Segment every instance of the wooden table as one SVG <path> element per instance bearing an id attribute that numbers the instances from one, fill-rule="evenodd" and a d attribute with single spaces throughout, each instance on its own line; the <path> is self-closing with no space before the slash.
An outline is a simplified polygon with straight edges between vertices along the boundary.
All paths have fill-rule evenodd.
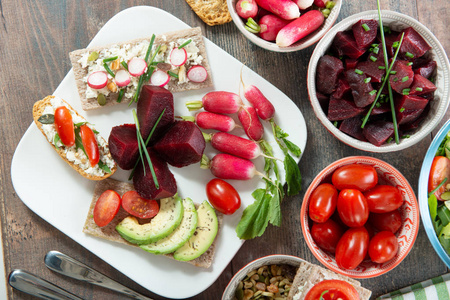
<path id="1" fill-rule="evenodd" d="M 353 149 L 334 138 L 324 128 L 315 116 L 308 100 L 305 78 L 309 59 L 314 47 L 298 52 L 283 54 L 269 52 L 252 44 L 240 33 L 232 22 L 221 26 L 209 27 L 198 18 L 184 1 L 178 0 L 123 1 L 99 0 L 94 1 L 72 0 L 0 0 L 0 95 L 1 118 L 0 191 L 1 199 L 0 206 L 5 266 L 7 275 L 12 270 L 18 268 L 29 270 L 86 299 L 121 299 L 120 295 L 107 290 L 68 279 L 47 270 L 43 263 L 43 257 L 50 250 L 56 249 L 69 254 L 131 288 L 157 299 L 162 298 L 142 288 L 76 243 L 28 209 L 17 196 L 11 183 L 10 174 L 11 159 L 18 143 L 32 121 L 31 108 L 34 102 L 53 92 L 71 67 L 68 57 L 69 51 L 85 47 L 97 32 L 110 18 L 123 9 L 137 5 L 151 5 L 166 10 L 190 25 L 202 27 L 205 36 L 276 86 L 296 103 L 305 117 L 307 125 L 308 141 L 300 164 L 304 190 L 320 170 L 332 162 L 345 156 L 360 155 L 374 156 L 390 163 L 403 173 L 417 193 L 418 178 L 422 160 L 433 137 L 433 133 L 413 147 L 396 153 L 383 154 L 369 153 Z M 213 285 L 193 299 L 219 299 L 230 278 L 244 265 L 252 260 L 268 254 L 285 254 L 296 255 L 314 263 L 318 263 L 308 248 L 303 238 L 298 217 L 304 192 L 285 200 L 282 205 L 283 223 L 281 228 L 269 227 L 263 237 L 245 243 L 232 261 Z M 442 274 L 448 271 L 435 253 L 421 224 L 416 244 L 406 259 L 396 268 L 387 274 L 376 278 L 361 281 L 363 286 L 372 290 L 375 296 Z M 447 52 L 450 52 L 450 18 L 450 2 L 434 0 L 402 0 L 392 1 L 382 0 L 382 7 L 412 16 L 427 26 L 440 40 Z M 370 1 L 344 1 L 339 20 L 358 12 L 376 8 L 376 0 Z M 28 295 L 8 289 L 9 299 L 32 299 Z M 449 112 L 440 124 L 448 120 Z"/>

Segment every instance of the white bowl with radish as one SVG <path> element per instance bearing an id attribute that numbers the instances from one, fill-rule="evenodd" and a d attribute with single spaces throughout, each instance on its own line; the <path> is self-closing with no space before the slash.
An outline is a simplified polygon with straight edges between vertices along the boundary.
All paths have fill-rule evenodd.
<path id="1" fill-rule="evenodd" d="M 330 133 L 345 144 L 364 151 L 382 153 L 397 151 L 405 149 L 415 144 L 430 134 L 442 119 L 448 109 L 450 94 L 450 78 L 448 57 L 439 41 L 428 28 L 412 17 L 397 12 L 381 10 L 382 21 L 384 28 L 389 27 L 392 33 L 386 32 L 385 39 L 388 46 L 387 53 L 397 53 L 396 59 L 392 64 L 392 56 L 388 64 L 389 68 L 385 68 L 385 61 L 382 50 L 378 57 L 380 64 L 378 68 L 386 70 L 399 64 L 405 62 L 413 72 L 414 82 L 399 92 L 395 91 L 392 105 L 387 89 L 389 84 L 383 85 L 383 81 L 389 83 L 393 90 L 396 82 L 407 82 L 412 77 L 393 75 L 397 73 L 392 71 L 385 81 L 385 73 L 380 76 L 381 80 L 376 84 L 373 76 L 369 76 L 366 71 L 361 72 L 359 57 L 353 67 L 349 67 L 351 60 L 345 55 L 339 57 L 335 54 L 328 54 L 336 52 L 337 47 L 336 36 L 353 33 L 353 39 L 356 40 L 355 31 L 356 24 L 374 21 L 378 22 L 377 28 L 379 37 L 379 13 L 376 9 L 352 15 L 337 24 L 327 33 L 317 45 L 311 57 L 308 68 L 307 85 L 310 102 L 317 117 Z M 359 135 L 349 133 L 348 128 L 364 128 L 364 121 L 381 119 L 381 115 L 370 114 L 372 103 L 378 108 L 380 103 L 373 102 L 366 106 L 359 107 L 353 93 L 354 89 L 350 88 L 350 95 L 341 98 L 353 102 L 361 112 L 353 117 L 360 124 L 348 126 L 342 131 L 343 120 L 335 119 L 330 114 L 331 101 L 337 88 L 323 98 L 324 92 L 320 86 L 324 78 L 318 79 L 320 72 L 318 67 L 320 60 L 326 57 L 336 60 L 341 60 L 344 70 L 338 80 L 343 78 L 348 79 L 350 73 L 364 74 L 364 84 L 371 84 L 374 98 L 379 99 L 385 98 L 385 102 L 381 101 L 387 110 L 384 114 L 384 121 L 395 124 L 391 107 L 393 105 L 398 126 L 393 125 L 388 129 L 393 132 L 389 138 L 378 143 L 368 138 L 367 132 Z M 417 70 L 421 68 L 421 61 L 433 61 L 435 67 L 426 81 L 434 84 L 434 90 L 421 115 L 410 123 L 403 123 L 401 118 L 405 115 L 405 106 L 401 99 L 405 97 L 412 97 L 416 99 L 427 96 L 421 93 L 423 88 L 416 88 Z M 422 55 L 411 56 L 409 52 L 405 53 L 400 42 L 401 34 L 413 30 L 427 43 L 427 51 Z M 376 38 L 370 45 L 370 49 L 360 56 L 366 64 L 370 63 L 369 58 L 374 55 L 372 62 L 376 61 L 373 48 L 375 42 L 381 50 L 384 44 Z M 388 36 L 399 33 L 395 38 L 395 42 L 389 46 Z M 410 45 L 406 34 L 404 34 L 405 47 Z M 328 78 L 333 75 L 329 73 L 324 73 Z M 408 127 L 411 123 L 415 126 Z"/>
<path id="2" fill-rule="evenodd" d="M 291 52 L 300 50 L 308 47 L 319 41 L 325 34 L 333 26 L 337 19 L 341 8 L 342 0 L 250 0 L 227 0 L 228 7 L 234 23 L 244 36 L 257 45 L 268 50 L 278 52 Z M 279 12 L 277 15 L 270 10 Z"/>

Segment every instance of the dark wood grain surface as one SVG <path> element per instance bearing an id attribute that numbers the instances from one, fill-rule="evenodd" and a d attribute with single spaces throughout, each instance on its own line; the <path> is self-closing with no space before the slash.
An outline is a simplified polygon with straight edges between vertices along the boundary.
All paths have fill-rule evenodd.
<path id="1" fill-rule="evenodd" d="M 11 182 L 10 168 L 13 155 L 18 143 L 32 121 L 31 109 L 34 102 L 53 92 L 71 67 L 68 57 L 69 51 L 85 47 L 102 26 L 115 14 L 126 8 L 138 5 L 148 5 L 158 7 L 169 12 L 191 26 L 200 26 L 207 38 L 275 85 L 296 103 L 305 117 L 307 125 L 308 141 L 300 164 L 304 190 L 320 170 L 339 158 L 355 155 L 369 155 L 385 160 L 397 168 L 406 176 L 416 193 L 421 163 L 432 138 L 431 134 L 413 147 L 396 153 L 376 154 L 356 150 L 340 142 L 329 134 L 315 116 L 307 97 L 306 78 L 307 65 L 314 46 L 299 52 L 283 54 L 269 52 L 250 43 L 237 29 L 233 23 L 212 27 L 205 25 L 183 0 L 135 1 L 98 0 L 94 1 L 71 0 L 0 0 L 0 139 L 1 143 L 0 162 L 0 208 L 5 267 L 7 275 L 12 270 L 18 268 L 29 270 L 86 299 L 122 299 L 120 295 L 101 288 L 71 280 L 51 272 L 44 266 L 43 259 L 47 251 L 56 249 L 65 252 L 131 288 L 157 299 L 162 298 L 139 286 L 82 247 L 28 209 L 17 196 Z M 223 291 L 233 274 L 251 260 L 270 254 L 290 254 L 318 263 L 307 247 L 301 232 L 299 216 L 303 193 L 285 200 L 282 207 L 283 223 L 281 228 L 270 227 L 261 238 L 246 242 L 215 283 L 203 292 L 191 299 L 220 299 Z M 442 274 L 448 271 L 435 253 L 421 225 L 415 245 L 408 257 L 395 269 L 383 276 L 362 281 L 363 286 L 372 290 L 375 296 Z M 427 0 L 382 0 L 382 7 L 412 16 L 427 26 L 438 37 L 448 54 L 450 50 L 450 17 L 450 5 L 449 1 Z M 343 1 L 339 20 L 358 12 L 376 8 L 376 1 L 353 1 Z M 8 288 L 9 299 L 32 299 L 27 295 Z M 440 125 L 448 119 L 448 112 Z M 61 210 L 65 206 L 61 200 Z"/>

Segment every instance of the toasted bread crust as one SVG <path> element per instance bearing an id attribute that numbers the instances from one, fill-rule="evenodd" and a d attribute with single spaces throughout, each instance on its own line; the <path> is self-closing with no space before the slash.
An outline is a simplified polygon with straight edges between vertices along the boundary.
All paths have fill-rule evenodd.
<path id="1" fill-rule="evenodd" d="M 186 0 L 192 9 L 207 25 L 211 26 L 224 24 L 230 22 L 232 18 L 229 12 L 226 0 Z"/>
<path id="2" fill-rule="evenodd" d="M 48 141 L 45 133 L 42 127 L 42 125 L 38 120 L 43 113 L 46 107 L 51 104 L 50 100 L 56 97 L 51 95 L 46 97 L 43 99 L 36 102 L 33 107 L 33 118 L 36 125 L 45 137 L 47 141 L 60 156 L 63 160 L 67 162 L 73 169 L 86 178 L 92 180 L 102 180 L 112 175 L 117 169 L 116 164 L 111 171 L 111 173 L 107 173 L 103 176 L 97 176 L 86 173 L 84 170 L 77 165 L 67 159 L 66 155 L 63 150 L 58 148 L 52 143 Z M 79 113 L 74 110 L 67 102 L 63 100 L 69 108 L 71 110 L 75 112 L 78 116 L 83 117 Z"/>

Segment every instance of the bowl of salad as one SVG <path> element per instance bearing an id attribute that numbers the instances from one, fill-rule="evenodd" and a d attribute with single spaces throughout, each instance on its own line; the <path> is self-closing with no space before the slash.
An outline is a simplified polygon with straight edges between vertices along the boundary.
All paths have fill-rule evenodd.
<path id="1" fill-rule="evenodd" d="M 442 127 L 433 140 L 429 147 L 424 159 L 421 170 L 419 180 L 418 195 L 422 221 L 428 237 L 433 247 L 443 262 L 450 268 L 450 226 L 449 222 L 450 218 L 450 191 L 450 119 Z"/>

